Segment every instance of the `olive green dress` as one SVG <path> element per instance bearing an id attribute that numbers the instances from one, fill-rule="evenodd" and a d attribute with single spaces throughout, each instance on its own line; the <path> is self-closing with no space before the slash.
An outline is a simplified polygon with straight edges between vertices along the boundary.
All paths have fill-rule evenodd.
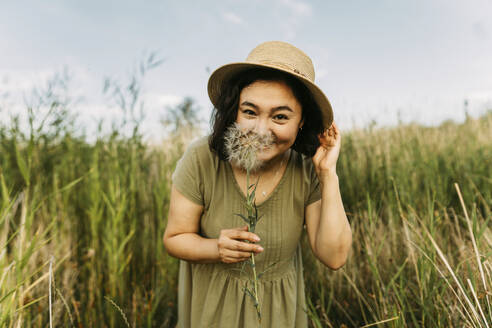
<path id="1" fill-rule="evenodd" d="M 262 239 L 259 243 L 264 248 L 263 252 L 255 256 L 257 273 L 265 271 L 259 280 L 258 291 L 262 319 L 260 325 L 252 297 L 245 293 L 244 288 L 253 286 L 249 283 L 251 268 L 247 263 L 241 273 L 244 262 L 232 264 L 221 263 L 199 264 L 180 260 L 178 295 L 178 327 L 308 327 L 307 318 L 300 239 L 304 229 L 304 213 L 307 205 L 320 199 L 319 183 L 311 159 L 292 150 L 285 172 L 276 188 L 258 207 L 261 218 L 256 227 L 255 233 Z M 208 139 L 205 137 L 191 144 L 178 162 L 172 178 L 173 184 L 186 198 L 205 207 L 200 222 L 200 235 L 207 238 L 218 238 L 221 230 L 244 226 L 245 222 L 235 213 L 245 214 L 245 198 L 234 176 L 230 163 L 222 161 L 208 147 Z"/>

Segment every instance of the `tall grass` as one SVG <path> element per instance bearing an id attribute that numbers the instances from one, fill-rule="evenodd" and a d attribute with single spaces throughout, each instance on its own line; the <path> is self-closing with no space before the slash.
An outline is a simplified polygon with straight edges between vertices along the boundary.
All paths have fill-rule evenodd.
<path id="1" fill-rule="evenodd" d="M 0 126 L 0 327 L 28 327 L 53 326 L 83 327 L 172 327 L 176 322 L 176 308 L 178 261 L 166 254 L 162 244 L 170 193 L 170 177 L 175 165 L 191 136 L 173 135 L 161 145 L 146 146 L 136 124 L 132 136 L 119 134 L 120 125 L 108 135 L 99 135 L 95 143 L 88 143 L 86 135 L 76 135 L 76 126 L 66 122 L 60 113 L 70 105 L 54 99 L 45 99 L 52 109 L 43 127 L 33 111 L 29 133 L 22 132 L 17 119 Z M 432 128 L 406 124 L 393 129 L 368 129 L 344 133 L 338 169 L 342 197 L 354 232 L 352 253 L 345 267 L 335 272 L 328 270 L 313 258 L 305 235 L 303 241 L 308 309 L 311 325 L 315 327 L 365 326 L 410 327 L 432 327 L 447 326 L 486 327 L 492 320 L 491 212 L 492 200 L 492 113 L 477 119 L 470 119 L 462 124 L 448 123 Z M 138 105 L 138 97 L 132 101 L 120 102 Z"/>
<path id="2" fill-rule="evenodd" d="M 350 326 L 362 326 L 380 322 L 383 327 L 436 327 L 447 326 L 488 327 L 492 321 L 491 299 L 492 295 L 492 270 L 490 257 L 492 253 L 491 214 L 492 196 L 492 112 L 476 120 L 469 119 L 463 124 L 446 123 L 436 128 L 411 125 L 390 129 L 355 131 L 344 135 L 338 171 L 343 199 L 354 233 L 353 252 L 346 266 L 335 274 L 315 263 L 309 263 L 315 270 L 306 270 L 311 306 L 312 321 L 315 326 L 337 327 L 343 324 Z M 463 198 L 462 203 L 456 184 Z M 465 210 L 471 214 L 468 220 Z"/>

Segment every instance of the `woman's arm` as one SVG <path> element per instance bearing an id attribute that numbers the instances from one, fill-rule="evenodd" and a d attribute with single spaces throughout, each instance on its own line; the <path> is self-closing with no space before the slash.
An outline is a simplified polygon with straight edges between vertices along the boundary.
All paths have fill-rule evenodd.
<path id="1" fill-rule="evenodd" d="M 217 239 L 212 239 L 204 238 L 199 235 L 199 221 L 204 207 L 189 200 L 173 187 L 171 191 L 171 196 L 168 220 L 163 239 L 164 245 L 167 251 L 171 256 L 185 260 L 200 263 L 212 263 L 220 261 L 217 248 Z"/>
<path id="2" fill-rule="evenodd" d="M 321 193 L 321 200 L 307 206 L 305 211 L 307 229 L 310 242 L 313 251 L 317 258 L 327 266 L 333 269 L 337 269 L 345 264 L 351 246 L 352 238 L 352 232 L 343 205 L 340 192 L 338 177 L 336 173 L 336 163 L 339 155 L 341 144 L 341 136 L 334 121 L 332 126 L 320 136 L 320 146 L 313 158 L 313 163 L 320 183 Z"/>
<path id="3" fill-rule="evenodd" d="M 200 218 L 203 211 L 203 206 L 194 203 L 181 194 L 174 186 L 171 191 L 171 195 L 170 206 L 167 224 L 163 239 L 164 245 L 167 251 L 171 256 L 192 262 L 199 263 L 214 263 L 219 262 L 232 263 L 242 261 L 250 257 L 251 252 L 260 253 L 263 249 L 258 245 L 247 243 L 238 240 L 249 240 L 252 242 L 258 241 L 255 234 L 248 232 L 243 228 L 235 229 L 222 229 L 219 238 L 205 238 L 199 235 Z"/>
<path id="4" fill-rule="evenodd" d="M 352 237 L 351 229 L 343 206 L 339 188 L 337 175 L 334 173 L 331 175 L 326 175 L 324 179 L 321 183 L 321 191 L 322 199 L 311 204 L 306 207 L 306 226 L 311 247 L 316 257 L 325 265 L 334 270 L 338 269 L 344 265 L 351 247 Z"/>

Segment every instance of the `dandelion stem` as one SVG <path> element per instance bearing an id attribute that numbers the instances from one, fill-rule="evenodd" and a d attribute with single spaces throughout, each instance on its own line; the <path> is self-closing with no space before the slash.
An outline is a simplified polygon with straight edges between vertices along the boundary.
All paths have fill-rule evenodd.
<path id="1" fill-rule="evenodd" d="M 258 219 L 256 214 L 255 207 L 255 200 L 251 196 L 249 180 L 250 176 L 250 170 L 248 169 L 246 170 L 247 194 L 247 203 L 246 201 L 248 215 L 249 225 L 249 231 L 253 231 Z M 253 291 L 255 302 L 255 306 L 257 313 L 259 321 L 261 322 L 261 317 L 260 306 L 258 296 L 258 277 L 257 277 L 255 261 L 254 253 L 251 253 L 251 257 L 250 259 L 253 272 L 254 292 Z M 258 183 L 258 180 L 252 188 L 255 190 Z"/>
<path id="2" fill-rule="evenodd" d="M 255 262 L 255 258 L 253 253 L 252 252 L 251 257 L 252 264 L 254 279 L 254 294 L 256 307 L 258 316 L 260 321 L 261 321 L 260 308 L 259 304 L 258 295 L 257 284 L 258 286 L 257 278 Z"/>

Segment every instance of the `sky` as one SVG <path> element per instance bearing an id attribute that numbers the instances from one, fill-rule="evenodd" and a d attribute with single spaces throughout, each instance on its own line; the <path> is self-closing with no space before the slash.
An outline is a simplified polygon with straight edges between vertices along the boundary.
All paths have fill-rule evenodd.
<path id="1" fill-rule="evenodd" d="M 316 83 L 328 97 L 333 107 L 335 120 L 342 131 L 374 124 L 385 126 L 413 122 L 429 125 L 436 125 L 446 120 L 462 121 L 465 117 L 465 107 L 469 115 L 476 117 L 492 108 L 492 0 L 415 0 L 411 1 L 385 0 L 309 1 L 305 0 L 141 1 L 68 0 L 24 1 L 0 1 L 0 119 L 4 120 L 12 113 L 25 113 L 33 88 L 42 89 L 55 74 L 65 72 L 71 77 L 67 92 L 74 101 L 70 108 L 76 113 L 89 133 L 94 130 L 98 119 L 119 118 L 122 114 L 113 98 L 102 92 L 106 77 L 125 85 L 144 59 L 153 54 L 162 63 L 141 76 L 141 98 L 144 102 L 144 130 L 149 140 L 160 138 L 165 131 L 160 122 L 172 106 L 176 106 L 186 97 L 192 97 L 198 106 L 203 128 L 207 129 L 212 106 L 209 101 L 206 86 L 211 72 L 223 64 L 244 60 L 254 47 L 264 41 L 279 40 L 291 43 L 310 55 L 315 67 Z"/>

